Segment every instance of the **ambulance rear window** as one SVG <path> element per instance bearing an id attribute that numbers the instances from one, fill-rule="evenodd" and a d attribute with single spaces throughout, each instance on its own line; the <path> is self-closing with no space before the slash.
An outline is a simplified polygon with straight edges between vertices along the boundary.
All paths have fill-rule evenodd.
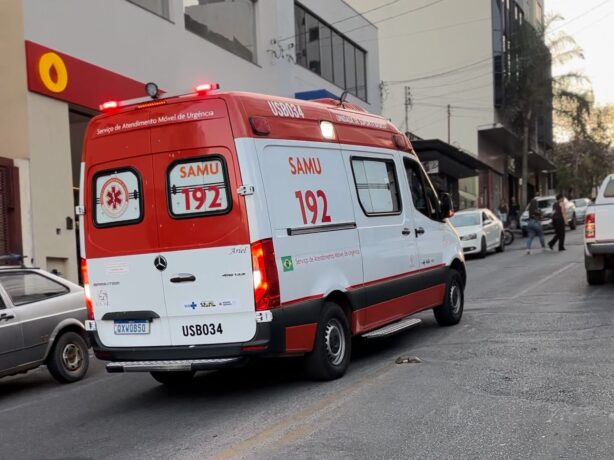
<path id="1" fill-rule="evenodd" d="M 206 157 L 192 158 L 175 162 L 168 168 L 167 184 L 168 190 L 169 208 L 171 215 L 176 218 L 184 218 L 223 214 L 229 212 L 231 208 L 231 197 L 228 191 L 228 180 L 225 163 L 222 157 L 210 155 Z"/>
<path id="2" fill-rule="evenodd" d="M 94 177 L 94 187 L 95 191 L 94 198 L 95 203 L 94 224 L 98 227 L 106 227 L 136 223 L 142 221 L 142 207 L 141 181 L 137 172 L 132 169 L 126 168 L 97 173 Z"/>

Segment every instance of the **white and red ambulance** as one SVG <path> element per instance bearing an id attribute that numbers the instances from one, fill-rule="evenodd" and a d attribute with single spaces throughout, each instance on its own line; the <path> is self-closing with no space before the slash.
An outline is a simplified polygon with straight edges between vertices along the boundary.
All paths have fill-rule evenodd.
<path id="1" fill-rule="evenodd" d="M 309 102 L 264 95 L 210 90 L 216 85 L 206 85 L 194 93 L 128 105 L 116 102 L 104 104 L 105 112 L 92 120 L 86 134 L 82 166 L 80 218 L 82 266 L 89 313 L 87 326 L 96 356 L 107 361 L 108 372 L 147 371 L 164 384 L 189 379 L 195 371 L 239 365 L 250 357 L 304 355 L 308 374 L 321 380 L 341 377 L 349 365 L 352 336 L 381 337 L 419 323 L 409 315 L 432 308 L 440 325 L 453 325 L 461 320 L 466 273 L 463 253 L 456 233 L 446 218 L 451 213 L 449 196 L 440 201 L 406 138 L 390 122 L 351 104 L 329 99 Z"/>

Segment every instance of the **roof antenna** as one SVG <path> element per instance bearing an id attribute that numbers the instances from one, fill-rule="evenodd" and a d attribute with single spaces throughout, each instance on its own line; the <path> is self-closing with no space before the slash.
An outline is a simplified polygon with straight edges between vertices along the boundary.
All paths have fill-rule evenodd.
<path id="1" fill-rule="evenodd" d="M 342 106 L 346 100 L 348 94 L 349 94 L 348 90 L 344 90 L 340 96 L 339 98 L 338 105 L 338 106 Z"/>

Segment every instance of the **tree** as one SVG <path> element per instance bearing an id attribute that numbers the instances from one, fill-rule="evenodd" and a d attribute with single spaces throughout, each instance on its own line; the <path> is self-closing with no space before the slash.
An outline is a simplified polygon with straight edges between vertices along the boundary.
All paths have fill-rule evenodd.
<path id="1" fill-rule="evenodd" d="M 521 140 L 522 147 L 522 182 L 520 202 L 527 204 L 528 166 L 531 134 L 536 134 L 537 121 L 541 115 L 551 120 L 553 104 L 565 112 L 571 119 L 582 120 L 590 108 L 590 100 L 586 91 L 576 90 L 587 82 L 584 76 L 574 73 L 568 73 L 552 77 L 552 62 L 565 62 L 571 59 L 584 57 L 571 37 L 561 33 L 554 34 L 546 41 L 546 32 L 560 17 L 554 17 L 538 28 L 534 27 L 526 21 L 515 25 L 512 35 L 511 45 L 505 75 L 503 112 L 506 118 Z"/>

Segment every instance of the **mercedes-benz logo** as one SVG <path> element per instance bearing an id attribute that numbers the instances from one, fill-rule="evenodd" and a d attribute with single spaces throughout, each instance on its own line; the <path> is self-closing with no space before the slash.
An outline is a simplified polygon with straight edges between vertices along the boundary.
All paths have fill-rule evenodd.
<path id="1" fill-rule="evenodd" d="M 167 267 L 167 260 L 162 256 L 157 256 L 154 261 L 154 267 L 160 271 L 164 271 Z"/>

